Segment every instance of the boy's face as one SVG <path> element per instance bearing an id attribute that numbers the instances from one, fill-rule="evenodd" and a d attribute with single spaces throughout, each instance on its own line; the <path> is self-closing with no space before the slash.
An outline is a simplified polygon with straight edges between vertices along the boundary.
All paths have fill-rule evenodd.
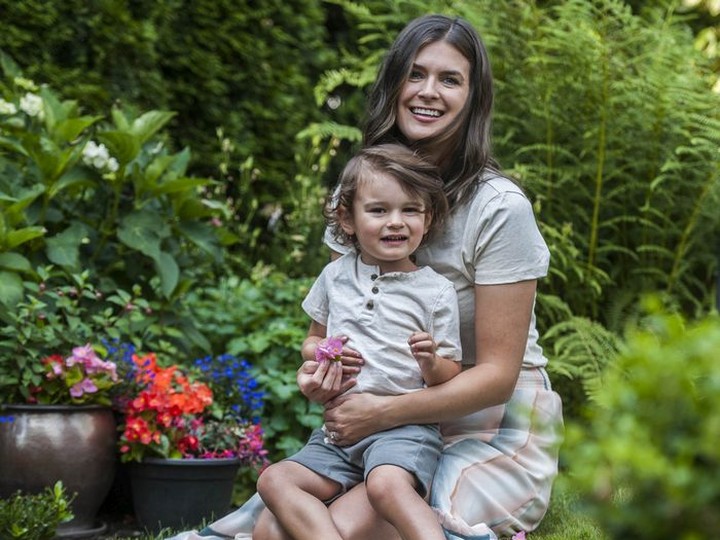
<path id="1" fill-rule="evenodd" d="M 355 235 L 363 262 L 367 264 L 380 266 L 382 272 L 403 271 L 413 271 L 416 267 L 409 257 L 417 249 L 430 225 L 430 216 L 425 213 L 425 206 L 422 200 L 406 193 L 396 179 L 391 175 L 373 172 L 371 177 L 363 179 L 359 183 L 354 202 L 352 215 L 343 215 L 341 221 L 343 229 L 348 235 Z"/>

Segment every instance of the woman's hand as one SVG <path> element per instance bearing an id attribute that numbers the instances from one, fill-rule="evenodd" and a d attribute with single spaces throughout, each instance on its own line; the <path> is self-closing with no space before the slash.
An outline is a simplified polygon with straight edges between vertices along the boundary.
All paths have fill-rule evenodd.
<path id="1" fill-rule="evenodd" d="M 324 417 L 326 430 L 335 434 L 333 442 L 341 446 L 346 446 L 352 444 L 369 435 L 395 426 L 388 423 L 387 418 L 383 413 L 389 400 L 393 400 L 395 396 L 379 396 L 367 393 L 351 393 L 353 394 L 342 395 L 326 403 Z"/>

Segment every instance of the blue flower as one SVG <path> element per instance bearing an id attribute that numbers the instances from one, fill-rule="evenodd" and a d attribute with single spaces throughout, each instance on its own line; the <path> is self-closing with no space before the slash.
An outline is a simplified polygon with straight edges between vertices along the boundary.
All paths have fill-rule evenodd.
<path id="1" fill-rule="evenodd" d="M 248 361 L 229 354 L 223 354 L 216 357 L 208 356 L 194 360 L 195 365 L 206 377 L 214 393 L 215 401 L 227 407 L 236 415 L 245 418 L 250 418 L 254 421 L 258 420 L 264 404 L 264 392 L 258 390 L 259 385 L 252 373 L 252 367 Z"/>

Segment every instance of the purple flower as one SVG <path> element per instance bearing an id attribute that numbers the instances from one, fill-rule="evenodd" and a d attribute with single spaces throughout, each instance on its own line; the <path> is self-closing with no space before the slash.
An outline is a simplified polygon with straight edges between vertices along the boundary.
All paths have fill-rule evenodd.
<path id="1" fill-rule="evenodd" d="M 343 344 L 340 338 L 331 337 L 318 343 L 315 352 L 315 357 L 318 362 L 331 361 L 340 361 L 341 357 Z"/>
<path id="2" fill-rule="evenodd" d="M 100 373 L 108 373 L 113 381 L 117 381 L 116 364 L 112 362 L 108 362 L 104 361 L 99 358 L 90 344 L 86 344 L 85 346 L 73 348 L 71 356 L 66 359 L 66 366 L 71 367 L 74 365 L 79 364 L 84 367 L 85 372 L 90 375 Z"/>
<path id="3" fill-rule="evenodd" d="M 70 393 L 73 398 L 78 398 L 82 397 L 84 393 L 94 393 L 98 391 L 98 389 L 94 382 L 90 378 L 86 378 L 81 381 L 77 383 L 70 388 Z"/>

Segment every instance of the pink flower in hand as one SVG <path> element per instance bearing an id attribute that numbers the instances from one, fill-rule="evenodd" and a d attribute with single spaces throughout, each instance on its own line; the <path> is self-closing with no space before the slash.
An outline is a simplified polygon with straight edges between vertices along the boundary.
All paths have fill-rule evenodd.
<path id="1" fill-rule="evenodd" d="M 330 337 L 318 343 L 315 352 L 315 357 L 318 362 L 331 361 L 341 361 L 342 348 L 343 344 L 341 339 L 339 338 Z"/>
<path id="2" fill-rule="evenodd" d="M 526 536 L 524 531 L 522 531 L 512 537 L 512 540 L 526 540 Z"/>

